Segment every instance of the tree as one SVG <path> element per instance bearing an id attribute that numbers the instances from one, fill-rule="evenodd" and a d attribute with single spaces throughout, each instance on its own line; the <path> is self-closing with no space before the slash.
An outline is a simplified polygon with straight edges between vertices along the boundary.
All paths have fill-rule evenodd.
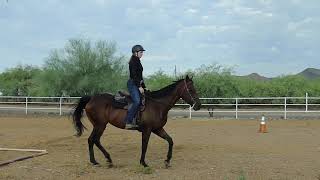
<path id="1" fill-rule="evenodd" d="M 35 83 L 34 79 L 41 71 L 39 68 L 31 66 L 25 65 L 27 66 L 18 65 L 17 67 L 9 69 L 4 72 L 0 74 L 0 92 L 2 92 L 2 95 L 13 96 L 25 96 L 30 95 L 30 92 L 33 87 L 36 86 L 36 81 Z"/>
<path id="2" fill-rule="evenodd" d="M 154 90 L 158 90 L 172 83 L 173 83 L 174 78 L 166 74 L 161 70 L 158 71 L 148 77 L 145 81 L 146 81 L 146 85 L 148 89 Z"/>
<path id="3" fill-rule="evenodd" d="M 235 82 L 231 75 L 232 69 L 233 68 L 228 67 L 224 67 L 220 65 L 216 64 L 212 64 L 207 66 L 203 64 L 200 68 L 196 69 L 194 73 L 195 77 L 194 79 L 198 92 L 201 97 L 232 97 L 237 95 L 238 94 L 238 90 L 236 86 Z"/>
<path id="4" fill-rule="evenodd" d="M 43 73 L 37 79 L 40 85 L 34 90 L 35 94 L 42 94 L 48 96 L 81 96 L 87 94 L 93 94 L 107 92 L 114 92 L 125 87 L 125 80 L 127 76 L 127 72 L 125 69 L 124 56 L 120 55 L 116 55 L 116 45 L 114 42 L 98 41 L 93 45 L 89 40 L 79 39 L 70 39 L 64 49 L 57 50 L 53 50 L 50 54 L 45 64 Z"/>

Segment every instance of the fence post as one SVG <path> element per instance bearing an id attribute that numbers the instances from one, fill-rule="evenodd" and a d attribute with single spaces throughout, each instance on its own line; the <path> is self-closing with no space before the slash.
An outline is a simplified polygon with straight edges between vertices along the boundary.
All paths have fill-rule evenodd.
<path id="1" fill-rule="evenodd" d="M 306 105 L 305 106 L 305 112 L 308 112 L 308 93 L 306 91 L 305 101 Z"/>
<path id="2" fill-rule="evenodd" d="M 238 119 L 238 98 L 236 98 L 236 119 Z"/>
<path id="3" fill-rule="evenodd" d="M 62 97 L 60 97 L 60 103 L 59 101 L 60 109 L 60 117 L 62 114 Z"/>
<path id="4" fill-rule="evenodd" d="M 284 100 L 285 100 L 284 105 L 284 109 L 285 107 L 284 112 L 284 119 L 286 119 L 287 113 L 287 97 L 285 97 Z"/>
<path id="5" fill-rule="evenodd" d="M 24 102 L 26 102 L 25 107 L 25 113 L 27 116 L 28 112 L 28 97 L 25 98 L 26 101 Z"/>
<path id="6" fill-rule="evenodd" d="M 190 104 L 189 106 L 189 117 L 191 120 L 192 116 L 192 108 Z"/>

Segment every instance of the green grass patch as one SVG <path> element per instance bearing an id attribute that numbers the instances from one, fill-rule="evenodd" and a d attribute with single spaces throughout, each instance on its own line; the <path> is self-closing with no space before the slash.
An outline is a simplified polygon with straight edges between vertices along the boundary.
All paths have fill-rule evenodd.
<path id="1" fill-rule="evenodd" d="M 137 173 L 150 174 L 151 174 L 155 171 L 150 167 L 146 167 L 139 165 L 139 166 L 135 168 L 135 172 Z"/>
<path id="2" fill-rule="evenodd" d="M 239 177 L 236 179 L 241 180 L 246 180 L 246 178 L 243 171 L 241 171 Z"/>

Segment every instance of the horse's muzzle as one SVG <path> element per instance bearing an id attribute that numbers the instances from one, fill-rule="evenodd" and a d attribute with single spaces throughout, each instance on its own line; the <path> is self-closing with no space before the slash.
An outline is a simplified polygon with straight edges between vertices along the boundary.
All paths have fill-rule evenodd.
<path id="1" fill-rule="evenodd" d="M 193 108 L 195 111 L 200 110 L 201 106 L 201 104 L 198 100 L 194 105 Z"/>

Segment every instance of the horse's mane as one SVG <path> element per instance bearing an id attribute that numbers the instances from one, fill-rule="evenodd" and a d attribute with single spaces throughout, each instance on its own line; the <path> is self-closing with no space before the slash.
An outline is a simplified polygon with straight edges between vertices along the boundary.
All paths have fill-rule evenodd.
<path id="1" fill-rule="evenodd" d="M 176 87 L 178 83 L 184 80 L 185 79 L 178 79 L 180 80 L 173 81 L 173 83 L 161 89 L 154 91 L 146 91 L 145 94 L 146 92 L 146 97 L 157 98 L 163 97 L 166 96 L 172 92 Z"/>

